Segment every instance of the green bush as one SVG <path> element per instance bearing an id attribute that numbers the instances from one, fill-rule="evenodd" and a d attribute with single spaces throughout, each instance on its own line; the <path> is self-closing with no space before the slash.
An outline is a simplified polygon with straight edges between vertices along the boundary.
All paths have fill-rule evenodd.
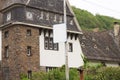
<path id="1" fill-rule="evenodd" d="M 86 68 L 85 67 L 84 73 L 85 73 L 84 77 L 85 76 L 84 80 L 120 80 L 120 67 L 114 68 L 116 67 L 102 67 L 99 65 L 97 66 L 92 66 L 92 67 L 90 66 Z M 30 80 L 66 80 L 65 75 L 65 69 L 63 66 L 62 68 L 58 68 L 46 73 L 47 72 L 41 72 L 33 73 L 32 75 L 32 79 Z M 69 73 L 70 79 L 68 80 L 79 80 L 79 71 L 78 73 L 77 69 L 70 69 Z M 28 80 L 26 75 L 23 75 L 22 73 L 21 78 L 23 80 Z"/>
<path id="2" fill-rule="evenodd" d="M 47 73 L 43 72 L 39 72 L 37 73 L 33 73 L 32 78 L 31 80 L 48 80 L 48 76 Z"/>
<path id="3" fill-rule="evenodd" d="M 53 70 L 46 73 L 47 72 L 41 72 L 33 73 L 32 75 L 32 79 L 30 80 L 66 80 L 65 75 L 65 69 L 63 66 L 62 68 L 58 68 Z M 70 75 L 69 73 L 70 77 L 70 80 L 79 80 L 79 74 L 77 70 L 78 69 L 70 69 Z M 28 80 L 26 75 L 22 74 L 21 76 L 21 80 Z"/>
<path id="4" fill-rule="evenodd" d="M 116 67 L 118 68 L 108 67 L 109 68 L 104 67 L 106 68 L 101 68 L 97 70 L 97 75 L 95 76 L 95 80 L 120 80 L 120 68 Z"/>
<path id="5" fill-rule="evenodd" d="M 25 74 L 21 74 L 20 76 L 21 80 L 28 80 L 27 75 Z"/>

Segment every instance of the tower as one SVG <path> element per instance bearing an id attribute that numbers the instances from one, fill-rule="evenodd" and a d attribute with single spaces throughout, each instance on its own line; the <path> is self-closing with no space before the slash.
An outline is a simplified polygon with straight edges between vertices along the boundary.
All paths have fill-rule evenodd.
<path id="1" fill-rule="evenodd" d="M 2 15 L 2 24 L 0 28 L 2 32 L 2 60 L 3 76 L 3 80 L 20 80 L 20 74 L 25 73 L 32 71 L 32 72 L 36 72 L 40 71 L 40 66 L 45 68 L 45 67 L 49 68 L 49 64 L 48 66 L 41 65 L 45 63 L 41 63 L 45 60 L 42 58 L 44 58 L 42 54 L 48 53 L 46 54 L 53 53 L 60 53 L 63 51 L 62 48 L 63 47 L 62 45 L 57 43 L 53 43 L 53 36 L 52 25 L 56 24 L 63 23 L 63 0 L 31 0 L 26 6 L 26 2 L 29 0 L 1 0 L 4 5 L 3 5 L 1 9 Z M 69 40 L 69 52 L 72 56 L 73 54 L 71 53 L 79 53 L 80 46 L 78 37 L 81 32 L 81 30 L 77 23 L 77 22 L 71 9 L 70 8 L 69 4 L 67 2 L 67 24 L 68 28 L 67 32 Z M 45 64 L 46 62 L 47 64 L 47 57 L 45 57 L 46 59 Z M 77 46 L 77 48 L 74 47 Z"/>

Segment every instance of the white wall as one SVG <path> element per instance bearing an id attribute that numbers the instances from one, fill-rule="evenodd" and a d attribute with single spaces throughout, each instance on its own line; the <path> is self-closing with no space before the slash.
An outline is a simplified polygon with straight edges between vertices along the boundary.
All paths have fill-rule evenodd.
<path id="1" fill-rule="evenodd" d="M 59 50 L 58 51 L 50 50 L 45 50 L 44 47 L 44 34 L 43 31 L 39 37 L 40 45 L 40 66 L 44 66 L 55 67 L 60 67 L 65 64 L 65 47 L 64 43 L 59 43 Z M 72 40 L 69 38 L 68 37 L 68 42 L 74 43 L 73 44 L 73 52 L 68 52 L 69 57 L 68 55 L 69 60 L 68 58 L 69 66 L 70 67 L 79 67 L 83 65 L 83 61 L 81 57 L 82 52 L 81 49 L 80 44 L 78 38 L 77 40 L 73 39 Z"/>

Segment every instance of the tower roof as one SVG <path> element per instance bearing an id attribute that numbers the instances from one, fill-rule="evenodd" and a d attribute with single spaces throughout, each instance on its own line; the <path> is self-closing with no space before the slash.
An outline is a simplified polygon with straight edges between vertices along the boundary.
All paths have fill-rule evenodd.
<path id="1" fill-rule="evenodd" d="M 30 1 L 27 5 L 28 6 L 41 9 L 46 10 L 52 11 L 55 12 L 63 13 L 63 7 L 62 3 L 63 5 L 63 0 L 30 0 Z M 19 4 L 26 5 L 26 4 L 28 1 L 29 0 L 3 0 L 5 1 L 0 1 L 5 5 L 2 5 L 1 9 L 4 9 L 12 5 Z M 67 14 L 71 15 L 72 16 L 73 15 L 69 10 L 67 5 Z"/>
<path id="2" fill-rule="evenodd" d="M 26 20 L 27 22 L 28 23 L 34 24 L 36 25 L 47 26 L 45 25 L 50 26 L 54 24 L 55 23 L 51 21 L 53 20 L 45 21 L 39 20 L 39 21 L 35 18 L 37 17 L 40 15 L 39 10 L 40 10 L 53 13 L 61 15 L 63 15 L 63 11 L 64 13 L 63 8 L 64 8 L 63 5 L 63 0 L 5 0 L 3 1 L 1 0 L 1 3 L 5 4 L 3 6 L 2 4 L 1 11 L 3 11 L 4 12 L 10 9 L 13 9 L 14 7 L 14 11 L 12 13 L 13 16 L 12 16 L 15 22 L 16 21 L 25 22 L 26 24 Z M 67 8 L 66 6 L 67 10 L 66 8 L 67 14 L 67 18 L 69 22 L 67 25 L 69 31 L 74 31 L 76 34 L 76 32 L 81 34 L 81 31 L 80 26 L 79 26 L 77 21 L 71 8 L 70 7 L 68 0 L 65 1 L 67 1 L 66 4 Z M 35 14 L 34 18 L 35 20 L 31 22 L 29 20 L 28 22 L 25 18 L 26 17 L 22 14 L 19 13 L 25 13 L 21 11 L 26 10 L 28 10 L 28 8 L 31 8 L 31 11 Z M 18 11 L 17 8 L 15 11 L 15 8 L 17 6 L 22 6 L 26 9 L 20 9 L 20 7 Z M 39 22 L 36 24 L 37 20 Z M 74 25 L 69 25 L 72 24 Z M 38 16 L 36 16 L 37 14 Z M 5 21 L 4 23 L 6 23 Z M 37 11 L 39 12 L 36 12 Z M 43 22 L 40 22 L 41 21 Z"/>

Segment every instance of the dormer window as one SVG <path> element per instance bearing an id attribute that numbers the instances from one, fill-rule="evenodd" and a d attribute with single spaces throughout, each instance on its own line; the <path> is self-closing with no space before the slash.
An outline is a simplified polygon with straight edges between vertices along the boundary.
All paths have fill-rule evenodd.
<path id="1" fill-rule="evenodd" d="M 82 41 L 81 46 L 84 47 L 85 47 L 85 45 Z"/>
<path id="2" fill-rule="evenodd" d="M 97 47 L 96 43 L 94 46 L 95 50 Z"/>
<path id="3" fill-rule="evenodd" d="M 54 16 L 54 22 L 58 21 L 57 20 L 57 16 L 55 14 Z"/>
<path id="4" fill-rule="evenodd" d="M 61 15 L 59 18 L 59 23 L 60 23 L 64 22 L 62 21 L 63 19 Z"/>
<path id="5" fill-rule="evenodd" d="M 9 57 L 9 46 L 5 46 L 5 52 L 4 57 L 7 58 Z"/>
<path id="6" fill-rule="evenodd" d="M 49 13 L 47 13 L 46 16 L 46 20 L 49 20 Z"/>
<path id="7" fill-rule="evenodd" d="M 70 20 L 70 25 L 73 25 L 73 20 Z"/>
<path id="8" fill-rule="evenodd" d="M 10 21 L 11 19 L 11 12 L 10 12 L 8 13 L 7 14 L 7 19 L 5 20 Z"/>
<path id="9" fill-rule="evenodd" d="M 44 17 L 43 12 L 41 12 L 40 17 L 39 19 L 43 19 L 43 15 Z"/>
<path id="10" fill-rule="evenodd" d="M 109 47 L 107 45 L 106 50 L 109 51 Z"/>
<path id="11" fill-rule="evenodd" d="M 52 1 L 50 1 L 48 0 L 48 5 L 50 6 L 54 6 L 54 2 Z"/>
<path id="12" fill-rule="evenodd" d="M 82 36 L 82 39 L 86 39 L 86 37 L 84 36 Z"/>
<path id="13" fill-rule="evenodd" d="M 26 18 L 29 20 L 33 20 L 33 16 L 32 12 L 26 12 Z"/>
<path id="14" fill-rule="evenodd" d="M 96 41 L 94 37 L 93 36 L 92 41 Z"/>

